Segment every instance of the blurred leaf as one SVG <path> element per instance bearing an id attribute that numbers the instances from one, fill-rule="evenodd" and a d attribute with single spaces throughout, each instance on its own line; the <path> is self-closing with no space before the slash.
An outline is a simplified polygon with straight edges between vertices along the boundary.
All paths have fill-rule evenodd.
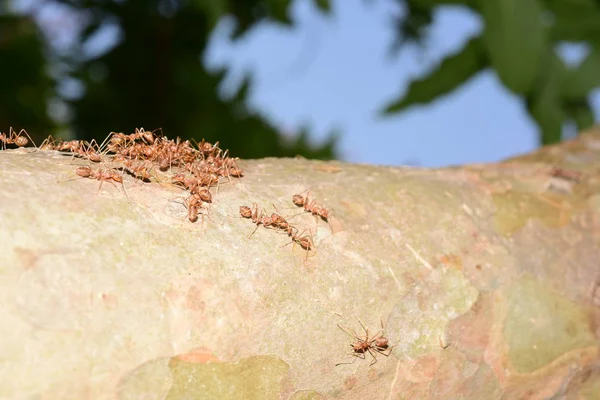
<path id="1" fill-rule="evenodd" d="M 589 52 L 583 61 L 577 68 L 568 68 L 562 83 L 561 90 L 563 97 L 567 99 L 579 99 L 586 96 L 588 94 L 593 90 L 600 86 L 600 47 L 595 47 Z"/>
<path id="2" fill-rule="evenodd" d="M 568 118 L 561 104 L 560 89 L 560 85 L 566 70 L 564 63 L 553 51 L 548 51 L 545 62 L 545 75 L 542 80 L 538 81 L 538 86 L 530 94 L 526 96 L 526 104 L 530 113 L 537 123 L 540 128 L 541 141 L 543 145 L 555 143 L 559 142 L 562 137 L 563 122 Z"/>
<path id="3" fill-rule="evenodd" d="M 287 141 L 260 115 L 249 110 L 246 103 L 251 81 L 247 76 L 234 98 L 220 99 L 217 90 L 227 71 L 223 70 L 210 74 L 201 64 L 200 57 L 206 46 L 212 25 L 208 9 L 199 2 L 178 2 L 174 12 L 157 12 L 159 0 L 129 0 L 116 5 L 112 0 L 95 0 L 95 8 L 112 9 L 111 13 L 105 12 L 105 18 L 118 19 L 124 38 L 110 51 L 93 60 L 85 60 L 77 64 L 78 69 L 74 77 L 85 83 L 86 91 L 84 96 L 70 102 L 75 112 L 73 126 L 78 139 L 103 139 L 108 132 L 116 130 L 130 132 L 138 126 L 149 130 L 163 128 L 166 135 L 199 140 L 218 141 L 234 155 L 243 158 L 255 158 L 271 156 L 294 156 L 300 148 L 305 157 L 334 158 L 334 146 L 331 142 L 316 147 L 301 137 L 301 146 Z M 236 11 L 234 15 L 244 22 L 247 30 L 262 18 L 286 13 L 288 1 L 243 1 L 232 0 L 226 3 Z M 98 70 L 105 70 L 105 74 L 98 74 Z M 262 4 L 262 11 L 256 8 Z"/>
<path id="4" fill-rule="evenodd" d="M 600 3 L 595 0 L 545 0 L 548 10 L 547 18 L 551 24 L 551 35 L 553 40 L 572 41 L 585 41 L 592 40 L 598 42 L 600 41 Z"/>
<path id="5" fill-rule="evenodd" d="M 432 9 L 438 6 L 449 5 L 461 5 L 473 7 L 477 6 L 477 0 L 409 0 L 409 1 L 422 7 L 428 8 Z"/>
<path id="6" fill-rule="evenodd" d="M 288 9 L 290 5 L 290 0 L 265 0 L 268 8 L 268 15 L 272 18 L 287 25 L 291 25 L 293 23 L 289 17 L 288 13 Z"/>
<path id="7" fill-rule="evenodd" d="M 2 80 L 0 103 L 0 132 L 7 132 L 10 126 L 17 130 L 26 129 L 32 135 L 34 140 L 39 144 L 43 136 L 55 126 L 47 114 L 49 100 L 52 95 L 54 83 L 47 71 L 47 63 L 43 38 L 34 21 L 30 17 L 13 15 L 0 15 L 0 76 Z"/>
<path id="8" fill-rule="evenodd" d="M 210 26 L 213 27 L 218 23 L 221 17 L 227 13 L 228 9 L 226 2 L 222 0 L 193 0 L 193 2 L 199 10 L 202 10 L 206 14 Z"/>
<path id="9" fill-rule="evenodd" d="M 595 117 L 592 109 L 588 100 L 584 98 L 577 101 L 570 102 L 567 106 L 567 110 L 568 116 L 577 124 L 578 131 L 582 131 L 589 128 L 593 126 L 595 122 Z"/>
<path id="10" fill-rule="evenodd" d="M 492 67 L 494 67 L 503 83 L 515 93 L 527 93 L 532 87 L 540 68 L 540 58 L 546 47 L 546 28 L 543 24 L 542 18 L 543 8 L 539 0 L 480 0 L 481 10 L 485 26 L 483 35 Z"/>
<path id="11" fill-rule="evenodd" d="M 330 13 L 331 11 L 331 4 L 330 0 L 314 0 L 314 2 L 317 8 L 321 10 L 322 12 L 326 13 Z"/>
<path id="12" fill-rule="evenodd" d="M 396 37 L 391 47 L 391 52 L 396 53 L 401 49 L 404 44 L 411 43 L 421 44 L 427 32 L 433 21 L 433 10 L 429 7 L 418 3 L 418 0 L 408 0 L 404 3 L 406 7 L 406 12 L 401 15 L 392 17 L 392 21 L 396 32 Z"/>
<path id="13" fill-rule="evenodd" d="M 483 49 L 481 37 L 476 37 L 469 40 L 461 50 L 454 54 L 447 56 L 435 70 L 425 77 L 412 81 L 405 95 L 399 99 L 394 101 L 384 109 L 384 114 L 388 114 L 395 113 L 415 104 L 426 103 L 450 92 L 488 66 Z"/>

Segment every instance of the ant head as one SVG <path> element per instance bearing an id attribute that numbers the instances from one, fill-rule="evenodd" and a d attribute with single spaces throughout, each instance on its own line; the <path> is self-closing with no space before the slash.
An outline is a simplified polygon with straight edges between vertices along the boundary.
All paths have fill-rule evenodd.
<path id="1" fill-rule="evenodd" d="M 297 194 L 296 194 L 294 195 L 293 196 L 293 200 L 292 198 L 293 203 L 297 206 L 303 206 L 305 201 L 303 197 L 301 195 Z"/>
<path id="2" fill-rule="evenodd" d="M 252 210 L 247 206 L 240 206 L 239 211 L 241 216 L 245 218 L 251 218 L 252 216 Z"/>

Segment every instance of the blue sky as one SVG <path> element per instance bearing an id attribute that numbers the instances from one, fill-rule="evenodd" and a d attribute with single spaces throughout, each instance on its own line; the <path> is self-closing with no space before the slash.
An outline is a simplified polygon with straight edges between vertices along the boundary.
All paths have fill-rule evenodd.
<path id="1" fill-rule="evenodd" d="M 402 114 L 385 119 L 378 117 L 378 110 L 405 90 L 410 79 L 425 73 L 447 54 L 459 49 L 468 38 L 480 32 L 482 25 L 477 16 L 459 8 L 446 7 L 435 16 L 435 24 L 424 53 L 414 47 L 405 49 L 393 58 L 389 58 L 389 47 L 395 37 L 388 17 L 399 10 L 393 1 L 333 0 L 334 12 L 332 16 L 320 15 L 309 0 L 296 0 L 291 14 L 298 25 L 297 29 L 289 30 L 275 24 L 263 24 L 241 40 L 233 43 L 228 39 L 229 21 L 224 21 L 217 30 L 204 60 L 210 67 L 229 66 L 230 74 L 223 88 L 224 94 L 236 87 L 245 72 L 250 72 L 255 79 L 249 106 L 286 132 L 294 133 L 301 125 L 309 126 L 316 142 L 335 129 L 342 129 L 338 152 L 345 161 L 390 165 L 415 164 L 429 167 L 468 163 L 491 162 L 537 149 L 537 128 L 520 104 L 520 100 L 505 89 L 492 71 L 481 73 L 452 94 L 426 106 L 412 108 Z M 561 55 L 575 63 L 586 50 L 576 46 L 562 46 Z M 598 118 L 600 107 L 600 91 L 595 91 L 594 108 Z"/>
<path id="2" fill-rule="evenodd" d="M 231 21 L 224 19 L 214 33 L 203 60 L 210 68 L 229 67 L 229 74 L 221 88 L 224 95 L 233 92 L 246 72 L 254 78 L 249 101 L 251 109 L 261 114 L 286 134 L 293 135 L 303 126 L 308 126 L 315 142 L 322 141 L 331 131 L 340 130 L 338 152 L 343 160 L 351 162 L 391 165 L 413 164 L 430 167 L 469 163 L 492 162 L 537 149 L 537 128 L 520 104 L 520 100 L 505 89 L 492 71 L 482 72 L 456 91 L 432 104 L 416 107 L 392 117 L 383 118 L 377 114 L 388 102 L 404 92 L 410 79 L 424 74 L 446 55 L 460 49 L 466 40 L 481 31 L 482 25 L 477 16 L 457 7 L 444 7 L 435 16 L 435 22 L 424 51 L 413 47 L 406 47 L 395 57 L 390 57 L 390 46 L 395 37 L 389 17 L 401 11 L 394 0 L 333 0 L 333 14 L 325 16 L 316 11 L 312 0 L 296 0 L 290 12 L 296 26 L 290 29 L 271 23 L 262 23 L 237 42 L 230 41 Z M 17 9 L 34 13 L 45 29 L 54 47 L 68 49 L 83 24 L 66 6 L 55 5 L 39 8 L 39 0 L 14 0 Z M 85 47 L 89 54 L 98 54 L 111 49 L 120 35 L 117 24 L 110 24 Z M 565 60 L 575 64 L 586 52 L 583 46 L 565 45 L 559 49 Z M 82 90 L 75 81 L 66 81 L 60 89 L 65 93 L 76 93 Z M 592 96 L 597 120 L 600 113 L 600 89 Z M 57 103 L 54 114 L 67 112 Z"/>

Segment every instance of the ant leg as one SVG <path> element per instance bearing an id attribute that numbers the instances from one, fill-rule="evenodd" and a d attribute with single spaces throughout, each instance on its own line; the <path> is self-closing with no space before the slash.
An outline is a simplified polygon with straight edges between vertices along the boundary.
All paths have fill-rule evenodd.
<path id="1" fill-rule="evenodd" d="M 116 132 L 110 132 L 100 145 L 98 150 L 101 151 L 108 143 L 110 139 L 113 135 Z"/>
<path id="2" fill-rule="evenodd" d="M 248 238 L 252 238 L 251 237 L 256 231 L 260 225 L 260 223 L 258 223 L 257 222 L 256 227 L 253 231 L 249 236 Z"/>
<path id="3" fill-rule="evenodd" d="M 345 328 L 338 324 L 337 325 L 340 330 L 341 330 L 353 339 L 358 340 L 359 340 L 359 338 L 355 332 L 351 329 L 349 328 Z"/>
<path id="4" fill-rule="evenodd" d="M 348 353 L 348 355 L 350 355 L 354 357 L 353 361 L 351 362 L 344 362 L 335 364 L 335 366 L 344 365 L 350 365 L 355 363 L 358 358 L 359 360 L 359 358 L 364 360 L 365 358 L 364 354 Z"/>
<path id="5" fill-rule="evenodd" d="M 368 339 L 369 331 L 367 327 L 366 329 L 366 327 L 361 321 L 357 316 L 357 320 L 365 332 Z"/>
<path id="6" fill-rule="evenodd" d="M 372 356 L 373 360 L 369 365 L 369 367 L 375 364 L 376 362 L 377 364 L 377 359 L 375 355 L 373 353 L 369 347 L 367 350 L 371 356 Z"/>
<path id="7" fill-rule="evenodd" d="M 375 349 L 372 349 L 376 352 L 386 357 L 389 357 L 393 349 L 396 345 L 391 345 L 393 346 L 388 347 L 388 349 L 384 351 Z M 386 352 L 387 350 L 387 354 Z"/>

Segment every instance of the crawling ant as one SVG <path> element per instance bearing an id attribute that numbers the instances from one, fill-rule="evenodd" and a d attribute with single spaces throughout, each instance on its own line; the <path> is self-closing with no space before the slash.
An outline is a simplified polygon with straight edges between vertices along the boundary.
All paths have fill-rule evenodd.
<path id="1" fill-rule="evenodd" d="M 283 217 L 276 213 L 272 213 L 270 216 L 264 215 L 264 211 L 260 209 L 257 203 L 253 203 L 253 208 L 246 206 L 239 206 L 239 214 L 244 218 L 252 220 L 256 227 L 252 233 L 248 236 L 250 237 L 254 234 L 260 225 L 262 225 L 266 228 L 272 227 L 287 234 L 292 240 L 292 241 L 283 246 L 288 245 L 292 243 L 300 245 L 303 249 L 307 251 L 307 258 L 308 256 L 308 252 L 313 249 L 314 246 L 310 235 L 297 234 L 297 229 L 287 222 Z"/>
<path id="2" fill-rule="evenodd" d="M 197 221 L 198 219 L 199 210 L 201 209 L 202 205 L 202 200 L 198 197 L 194 195 L 191 195 L 185 202 L 185 204 L 188 209 L 188 219 L 193 223 Z"/>
<path id="3" fill-rule="evenodd" d="M 272 213 L 271 218 L 274 227 L 280 229 L 285 232 L 288 236 L 293 237 L 295 233 L 294 229 L 296 229 L 288 223 L 284 218 L 279 215 L 275 213 Z"/>
<path id="4" fill-rule="evenodd" d="M 88 166 L 77 167 L 76 172 L 78 176 L 95 179 L 99 180 L 104 181 L 112 180 L 119 183 L 123 183 L 122 176 L 115 171 L 111 170 L 92 170 L 92 168 Z"/>
<path id="5" fill-rule="evenodd" d="M 305 260 L 307 260 L 309 253 L 314 247 L 310 230 L 308 235 L 303 235 L 304 231 L 300 234 L 297 234 L 297 228 L 290 227 L 289 231 L 286 231 L 291 238 L 293 240 L 283 246 L 286 246 L 292 243 L 300 245 L 302 249 L 306 250 L 306 255 Z"/>
<path id="6" fill-rule="evenodd" d="M 151 182 L 151 177 L 150 173 L 153 169 L 153 165 L 144 161 L 141 162 L 132 160 L 126 160 L 122 162 L 125 167 L 124 170 L 131 175 L 136 178 L 144 182 Z"/>
<path id="7" fill-rule="evenodd" d="M 310 236 L 307 235 L 303 236 L 292 235 L 292 238 L 294 242 L 300 245 L 303 249 L 307 250 L 307 257 L 308 255 L 308 251 L 312 250 L 313 246 L 312 240 L 311 240 Z"/>
<path id="8" fill-rule="evenodd" d="M 3 149 L 6 150 L 6 145 L 13 144 L 19 147 L 23 147 L 27 145 L 31 139 L 32 143 L 33 141 L 27 132 L 23 129 L 17 133 L 16 133 L 11 126 L 8 137 L 6 133 L 0 133 L 0 140 L 3 144 Z M 28 137 L 22 136 L 24 134 Z"/>
<path id="9" fill-rule="evenodd" d="M 86 178 L 95 179 L 100 181 L 100 185 L 97 191 L 101 190 L 103 182 L 108 181 L 112 181 L 123 184 L 123 179 L 122 175 L 115 171 L 111 169 L 100 169 L 94 170 L 88 166 L 84 166 L 76 168 L 76 174 L 81 177 Z"/>
<path id="10" fill-rule="evenodd" d="M 193 188 L 190 191 L 192 195 L 196 196 L 203 201 L 207 203 L 211 203 L 212 201 L 212 196 L 210 192 L 207 188 L 197 186 Z"/>
<path id="11" fill-rule="evenodd" d="M 301 194 L 296 194 L 292 196 L 292 201 L 295 205 L 299 207 L 303 207 L 305 211 L 309 212 L 314 215 L 319 217 L 328 223 L 328 219 L 330 218 L 331 210 L 328 210 L 320 204 L 316 203 L 316 199 L 310 200 L 309 196 L 310 192 L 306 190 L 306 196 L 302 196 Z"/>
<path id="12" fill-rule="evenodd" d="M 359 319 L 358 321 L 365 332 L 365 338 L 358 337 L 356 333 L 348 328 L 344 329 L 341 325 L 337 325 L 343 332 L 347 334 L 355 340 L 355 341 L 349 345 L 352 347 L 352 352 L 348 354 L 356 358 L 351 362 L 343 363 L 339 363 L 334 366 L 340 365 L 353 364 L 357 358 L 366 359 L 366 353 L 369 353 L 373 359 L 369 366 L 374 365 L 377 361 L 375 353 L 380 354 L 386 357 L 390 355 L 394 345 L 390 346 L 388 340 L 384 335 L 383 321 L 381 320 L 382 329 L 374 336 L 370 337 L 369 331 Z"/>
<path id="13" fill-rule="evenodd" d="M 42 143 L 39 148 L 41 150 L 56 150 L 56 141 L 53 137 L 52 135 L 49 135 Z"/>
<path id="14" fill-rule="evenodd" d="M 567 170 L 559 167 L 554 166 L 550 172 L 550 176 L 568 181 L 576 183 L 579 183 L 581 179 L 582 173 L 578 171 Z"/>
<path id="15" fill-rule="evenodd" d="M 99 149 L 99 147 L 94 138 L 90 143 L 86 143 L 87 149 L 85 149 L 83 155 L 84 155 L 91 161 L 97 163 L 102 161 L 102 156 L 98 153 Z"/>
<path id="16" fill-rule="evenodd" d="M 176 185 L 181 186 L 185 189 L 190 189 L 196 186 L 197 186 L 198 183 L 196 178 L 187 176 L 186 175 L 182 173 L 177 173 L 179 174 L 176 174 L 171 177 L 171 181 Z"/>
<path id="17" fill-rule="evenodd" d="M 259 210 L 258 204 L 254 203 L 253 206 L 254 210 L 247 206 L 240 206 L 239 212 L 242 217 L 247 219 L 251 219 L 253 223 L 257 225 L 253 232 L 248 236 L 250 237 L 254 234 L 260 225 L 262 225 L 266 228 L 272 227 L 276 229 L 280 229 L 287 233 L 291 237 L 293 234 L 293 230 L 284 218 L 274 213 L 269 216 L 264 214 L 264 210 Z"/>
<path id="18" fill-rule="evenodd" d="M 262 211 L 259 217 L 259 212 L 258 203 L 253 203 L 254 210 L 247 206 L 240 206 L 239 211 L 242 217 L 247 219 L 251 219 L 257 226 L 253 232 L 248 236 L 251 237 L 255 232 L 259 226 L 262 222 Z"/>

